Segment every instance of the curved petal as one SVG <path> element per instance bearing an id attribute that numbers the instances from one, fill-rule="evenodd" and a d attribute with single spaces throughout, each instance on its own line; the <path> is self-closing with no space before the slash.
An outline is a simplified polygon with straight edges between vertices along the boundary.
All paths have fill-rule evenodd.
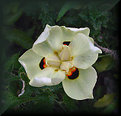
<path id="1" fill-rule="evenodd" d="M 58 26 L 51 26 L 51 28 L 49 32 L 49 35 L 47 39 L 48 42 L 53 49 L 54 50 L 56 51 L 61 49 L 62 43 L 62 37 L 63 39 L 62 35 L 62 31 L 60 27 Z"/>
<path id="2" fill-rule="evenodd" d="M 90 28 L 78 28 L 80 29 L 74 28 L 70 28 L 63 26 L 58 27 L 60 26 L 51 26 L 51 27 L 48 38 L 47 40 L 54 50 L 60 50 L 62 47 L 63 42 L 67 41 L 71 41 L 76 37 L 74 36 L 78 33 L 82 33 L 86 35 L 89 35 L 90 30 L 88 29 Z"/>
<path id="3" fill-rule="evenodd" d="M 33 47 L 38 44 L 44 42 L 42 41 L 46 41 L 46 43 L 47 43 L 51 46 L 49 47 L 56 51 L 61 49 L 62 44 L 63 42 L 62 43 L 63 39 L 62 41 L 63 36 L 62 32 L 61 27 L 57 26 L 52 26 L 46 25 L 45 29 L 35 42 L 33 46 Z"/>
<path id="4" fill-rule="evenodd" d="M 49 67 L 45 68 L 45 69 L 41 71 L 41 73 L 37 75 L 32 79 L 30 80 L 29 84 L 32 86 L 36 87 L 49 86 L 56 85 L 63 81 L 65 78 L 65 72 L 60 70 L 56 71 L 56 69 L 51 67 Z"/>
<path id="5" fill-rule="evenodd" d="M 89 44 L 88 36 L 83 35 L 85 34 L 80 33 L 76 35 L 74 39 L 73 39 L 69 45 L 70 48 L 73 56 L 76 56 L 86 52 L 90 47 Z"/>
<path id="6" fill-rule="evenodd" d="M 82 55 L 80 55 L 74 58 L 73 61 L 73 65 L 78 68 L 85 69 L 89 67 L 95 63 L 98 57 L 98 54 L 91 51 L 89 51 L 87 52 Z"/>
<path id="7" fill-rule="evenodd" d="M 78 68 L 85 69 L 91 66 L 95 63 L 98 58 L 98 53 L 93 52 L 95 51 L 89 50 L 87 52 L 75 57 L 74 57 L 73 61 L 73 65 Z"/>
<path id="8" fill-rule="evenodd" d="M 33 52 L 34 51 L 39 55 L 45 57 L 46 57 L 51 54 L 53 54 L 53 51 L 51 47 L 47 41 L 44 41 L 44 42 L 33 45 L 32 50 L 33 48 Z"/>
<path id="9" fill-rule="evenodd" d="M 78 33 L 82 33 L 86 35 L 89 35 L 90 31 L 91 30 L 87 27 L 83 28 L 73 28 L 69 27 L 71 28 L 68 27 L 69 30 L 70 28 L 70 30 Z"/>
<path id="10" fill-rule="evenodd" d="M 69 44 L 69 48 L 70 47 L 73 58 L 73 62 L 74 66 L 77 66 L 75 67 L 80 68 L 85 69 L 89 67 L 95 63 L 98 57 L 98 53 L 102 53 L 102 51 L 98 48 L 94 46 L 93 39 L 83 34 L 79 34 L 81 33 L 78 34 L 75 36 L 76 38 L 72 40 L 73 41 Z"/>
<path id="11" fill-rule="evenodd" d="M 49 35 L 50 27 L 51 26 L 47 25 L 46 26 L 44 30 L 40 35 L 36 41 L 35 40 L 34 45 L 39 44 L 37 43 L 41 43 L 47 39 Z"/>
<path id="12" fill-rule="evenodd" d="M 44 57 L 37 55 L 39 54 L 37 54 L 31 49 L 30 49 L 24 53 L 19 59 L 20 64 L 21 63 L 25 70 L 27 74 L 29 79 L 30 79 L 30 84 L 31 86 L 40 87 L 46 85 L 54 85 L 58 84 L 63 81 L 65 77 L 65 73 L 64 71 L 56 70 L 56 68 L 46 67 L 45 69 L 41 70 L 39 66 L 39 64 L 41 60 Z"/>
<path id="13" fill-rule="evenodd" d="M 90 49 L 97 53 L 102 53 L 101 49 L 97 48 L 99 47 L 94 46 L 94 42 L 92 38 L 89 38 L 90 42 L 89 41 L 90 47 Z"/>
<path id="14" fill-rule="evenodd" d="M 70 97 L 77 100 L 89 99 L 93 99 L 93 89 L 97 80 L 97 74 L 94 68 L 92 67 L 91 67 L 87 69 L 79 69 L 79 77 L 77 77 L 77 78 L 73 80 L 66 78 L 62 83 L 65 93 Z"/>
<path id="15" fill-rule="evenodd" d="M 35 74 L 39 74 L 41 70 L 39 66 L 39 64 L 41 60 L 43 57 L 38 55 L 31 49 L 30 49 L 24 53 L 19 59 L 19 61 L 24 68 L 27 74 L 29 79 L 31 79 L 37 75 Z"/>
<path id="16" fill-rule="evenodd" d="M 55 25 L 57 26 L 52 26 L 46 25 L 45 29 L 35 42 L 33 46 L 35 46 L 37 44 L 41 43 L 46 40 L 47 40 L 47 41 L 50 45 L 52 49 L 53 47 L 53 50 L 57 50 L 56 51 L 61 49 L 63 44 L 63 42 L 67 41 L 71 41 L 76 37 L 74 36 L 78 33 L 82 33 L 86 35 L 89 35 L 90 30 L 88 29 L 90 28 L 85 27 L 87 28 L 72 28 L 63 26 L 59 26 Z"/>

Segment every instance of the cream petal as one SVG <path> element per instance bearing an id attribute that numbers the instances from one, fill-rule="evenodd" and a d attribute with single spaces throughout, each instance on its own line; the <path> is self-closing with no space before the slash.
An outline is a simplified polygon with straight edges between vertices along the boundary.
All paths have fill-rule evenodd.
<path id="1" fill-rule="evenodd" d="M 40 35 L 36 41 L 34 43 L 32 49 L 39 55 L 43 56 L 44 57 L 48 56 L 48 55 L 53 53 L 52 47 L 50 45 L 47 40 L 47 39 L 49 36 L 51 28 L 52 27 L 47 24 L 44 30 Z"/>
<path id="2" fill-rule="evenodd" d="M 47 25 L 46 26 L 44 30 L 40 35 L 36 41 L 35 40 L 34 45 L 39 44 L 37 43 L 41 43 L 47 39 L 49 35 L 50 27 L 51 26 Z"/>
<path id="3" fill-rule="evenodd" d="M 55 51 L 57 51 L 61 50 L 62 46 L 63 46 L 63 42 L 70 41 L 72 41 L 73 40 L 76 33 L 76 32 L 71 30 L 64 26 L 51 26 L 51 31 L 50 29 L 49 35 L 47 40 L 48 42 Z"/>
<path id="4" fill-rule="evenodd" d="M 91 30 L 87 27 L 83 28 L 73 28 L 69 27 L 71 28 L 68 27 L 69 30 L 70 28 L 70 30 L 78 33 L 82 33 L 86 35 L 89 35 L 90 31 Z"/>
<path id="5" fill-rule="evenodd" d="M 52 26 L 46 25 L 45 29 L 35 42 L 33 46 L 37 45 L 38 44 L 43 42 L 44 41 L 45 41 L 49 44 L 50 48 L 51 48 L 55 51 L 60 50 L 62 45 L 62 41 L 61 41 L 63 37 L 62 34 L 63 36 L 62 32 L 61 27 L 57 26 Z"/>
<path id="6" fill-rule="evenodd" d="M 38 55 L 39 54 L 37 54 L 31 49 L 27 50 L 19 59 L 19 61 L 24 68 L 27 74 L 29 79 L 31 79 L 35 77 L 35 75 L 39 74 L 41 70 L 39 66 L 39 64 L 41 60 L 43 57 Z"/>
<path id="7" fill-rule="evenodd" d="M 94 40 L 92 38 L 85 35 L 81 33 L 79 33 L 79 35 L 78 33 L 69 45 L 70 48 L 73 56 L 77 56 L 82 54 L 85 53 L 87 53 L 85 52 L 89 50 L 89 49 L 97 53 L 102 53 L 102 52 L 99 48 L 94 46 Z"/>
<path id="8" fill-rule="evenodd" d="M 81 33 L 78 34 L 74 36 L 76 37 L 71 41 L 71 44 L 70 42 L 69 46 L 71 50 L 72 55 L 75 56 L 79 55 L 86 52 L 90 47 L 89 44 L 88 36 L 85 35 Z"/>
<path id="9" fill-rule="evenodd" d="M 77 37 L 69 44 L 70 50 L 71 48 L 71 53 L 73 57 L 73 65 L 79 68 L 85 69 L 89 67 L 95 63 L 98 57 L 98 53 L 102 53 L 102 51 L 98 48 L 94 46 L 93 39 L 83 34 L 79 34 L 81 33 L 78 34 L 74 37 Z"/>
<path id="10" fill-rule="evenodd" d="M 41 43 L 46 40 L 50 45 L 53 50 L 56 51 L 60 50 L 62 47 L 63 42 L 67 41 L 71 41 L 76 37 L 74 36 L 78 33 L 82 33 L 86 35 L 89 35 L 90 30 L 88 29 L 90 28 L 85 27 L 87 28 L 72 28 L 63 26 L 59 26 L 55 25 L 57 26 L 52 26 L 46 25 L 45 29 L 35 42 L 33 46 L 35 46 L 37 44 Z"/>
<path id="11" fill-rule="evenodd" d="M 63 33 L 61 40 L 63 41 L 61 43 L 65 41 L 72 41 L 78 33 L 81 33 L 85 35 L 89 35 L 90 31 L 89 28 L 85 27 L 87 28 L 74 28 L 62 26 L 60 26 L 60 27 L 62 31 L 62 35 Z"/>
<path id="12" fill-rule="evenodd" d="M 33 45 L 33 47 L 36 45 L 41 43 L 47 40 L 47 43 L 51 45 L 50 46 L 54 49 L 52 50 L 56 50 L 60 49 L 61 46 L 60 41 L 62 37 L 62 32 L 60 27 L 58 26 L 50 26 L 47 24 L 44 30 L 40 35 Z"/>
<path id="13" fill-rule="evenodd" d="M 51 67 L 46 67 L 48 68 L 43 69 L 40 74 L 36 75 L 33 79 L 30 80 L 29 84 L 32 86 L 36 87 L 49 86 L 56 85 L 63 81 L 65 78 L 65 72 L 60 70 L 56 71 L 56 69 Z"/>
<path id="14" fill-rule="evenodd" d="M 51 85 L 51 79 L 47 77 L 43 77 L 39 78 L 40 77 L 36 77 L 34 78 L 31 80 L 30 80 L 29 84 L 34 87 L 41 87 L 47 85 L 49 85 L 47 86 Z"/>
<path id="15" fill-rule="evenodd" d="M 51 28 L 49 32 L 49 35 L 47 39 L 48 42 L 53 49 L 55 51 L 56 51 L 60 50 L 62 46 L 62 42 L 63 34 L 61 28 L 62 27 L 56 26 L 51 26 Z"/>
<path id="16" fill-rule="evenodd" d="M 92 42 L 89 42 L 90 48 L 90 49 L 96 53 L 102 53 L 101 49 L 97 48 L 99 47 L 94 46 L 94 43 L 91 37 L 90 40 Z"/>
<path id="17" fill-rule="evenodd" d="M 89 69 L 79 69 L 79 77 L 76 77 L 78 78 L 72 80 L 67 77 L 66 77 L 64 81 L 62 81 L 62 83 L 65 93 L 70 97 L 77 100 L 89 99 L 93 99 L 93 89 L 96 83 L 97 79 L 97 74 L 94 68 L 92 67 L 87 68 Z"/>
<path id="18" fill-rule="evenodd" d="M 56 85 L 63 81 L 65 78 L 65 71 L 58 70 L 58 71 L 55 70 L 51 78 L 52 85 Z"/>
<path id="19" fill-rule="evenodd" d="M 102 53 L 102 52 L 99 48 L 92 46 L 89 50 L 84 53 L 74 57 L 73 60 L 73 65 L 77 67 L 78 68 L 85 69 L 91 66 L 95 63 L 98 58 L 98 53 Z"/>
<path id="20" fill-rule="evenodd" d="M 49 34 L 47 40 L 51 47 L 55 50 L 56 50 L 56 51 L 61 49 L 63 44 L 63 42 L 70 41 L 71 41 L 76 37 L 74 36 L 78 33 L 82 33 L 86 35 L 89 35 L 90 30 L 88 29 L 90 28 L 78 28 L 80 29 L 74 28 L 70 28 L 63 26 L 50 26 Z"/>
<path id="21" fill-rule="evenodd" d="M 89 50 L 87 52 L 82 54 L 78 56 L 73 59 L 73 65 L 77 67 L 78 68 L 85 69 L 89 67 L 95 63 L 98 58 L 98 53 L 93 52 L 95 51 Z"/>
<path id="22" fill-rule="evenodd" d="M 47 41 L 44 41 L 44 42 L 33 45 L 32 50 L 33 48 L 33 52 L 34 51 L 39 55 L 45 57 L 50 56 L 48 55 L 53 54 L 53 51 L 50 45 Z"/>

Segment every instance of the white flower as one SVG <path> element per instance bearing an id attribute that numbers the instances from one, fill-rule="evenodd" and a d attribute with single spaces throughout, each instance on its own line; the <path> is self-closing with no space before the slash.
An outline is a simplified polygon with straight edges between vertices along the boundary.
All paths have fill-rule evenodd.
<path id="1" fill-rule="evenodd" d="M 94 44 L 93 39 L 89 36 L 89 32 L 90 32 L 89 28 L 70 28 L 63 26 L 52 26 L 46 25 L 45 29 L 35 42 L 32 48 L 27 51 L 19 58 L 19 62 L 23 65 L 30 81 L 29 83 L 30 85 L 35 87 L 50 86 L 59 84 L 61 81 L 63 86 L 64 90 L 68 96 L 72 98 L 77 100 L 88 99 L 92 99 L 93 97 L 93 89 L 97 79 L 97 74 L 95 70 L 92 66 L 96 61 L 98 57 L 98 53 L 102 52 L 99 48 L 95 47 Z"/>

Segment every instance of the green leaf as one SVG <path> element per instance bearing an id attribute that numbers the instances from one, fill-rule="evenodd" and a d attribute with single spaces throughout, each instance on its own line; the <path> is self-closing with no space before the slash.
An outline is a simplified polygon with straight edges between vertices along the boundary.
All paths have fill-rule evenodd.
<path id="1" fill-rule="evenodd" d="M 112 8 L 120 1 L 118 0 L 107 0 L 109 1 L 101 0 L 88 0 L 82 1 L 84 0 L 80 0 L 78 1 L 71 1 L 67 2 L 62 6 L 61 10 L 60 10 L 56 20 L 58 22 L 65 14 L 65 13 L 71 9 L 82 9 L 80 10 L 87 8 L 100 9 L 98 10 L 105 11 L 110 10 Z"/>
<path id="2" fill-rule="evenodd" d="M 112 103 L 106 107 L 103 111 L 103 113 L 106 113 L 104 114 L 109 113 L 110 113 L 116 109 L 118 108 L 118 104 L 115 102 Z"/>
<path id="3" fill-rule="evenodd" d="M 105 94 L 104 96 L 94 103 L 94 107 L 98 108 L 105 107 L 111 104 L 114 98 L 114 94 Z"/>
<path id="4" fill-rule="evenodd" d="M 67 11 L 73 8 L 78 8 L 78 3 L 73 1 L 72 3 L 72 1 L 70 2 L 71 1 L 67 2 L 62 6 L 61 10 L 60 10 L 56 20 L 58 22 L 64 15 Z"/>
<path id="5" fill-rule="evenodd" d="M 102 10 L 102 11 L 106 11 L 112 9 L 119 2 L 119 0 L 108 0 L 108 1 L 105 1 L 105 0 L 100 0 L 99 2 L 97 2 L 97 4 L 96 3 L 94 4 L 96 7 L 99 7 L 101 11 Z M 97 6 L 96 5 L 97 5 Z"/>
<path id="6" fill-rule="evenodd" d="M 20 5 L 19 2 L 15 1 L 16 2 L 13 2 L 9 4 L 5 4 L 5 7 L 4 5 L 3 9 L 4 23 L 8 25 L 12 25 L 13 24 L 19 19 L 23 12 L 21 8 L 20 9 Z"/>
<path id="7" fill-rule="evenodd" d="M 106 55 L 104 56 L 99 58 L 98 60 L 94 65 L 94 66 L 98 72 L 101 72 L 111 69 L 114 64 L 114 61 L 112 57 L 108 55 Z"/>
<path id="8" fill-rule="evenodd" d="M 77 104 L 76 104 L 75 100 L 74 100 L 70 98 L 66 95 L 64 95 L 63 98 L 63 103 L 65 106 L 68 112 L 74 112 L 78 110 Z"/>
<path id="9" fill-rule="evenodd" d="M 118 0 L 107 0 L 109 1 L 101 0 L 90 0 L 92 1 L 88 0 L 85 0 L 85 5 L 87 5 L 87 6 L 92 8 L 101 10 L 102 11 L 106 11 L 111 9 L 120 1 Z"/>
<path id="10" fill-rule="evenodd" d="M 9 70 L 7 71 L 12 71 L 12 69 L 15 69 L 13 68 L 18 69 L 19 69 L 20 65 L 20 63 L 18 61 L 19 55 L 21 54 L 17 53 L 13 55 L 12 55 L 5 64 L 5 69 Z"/>
<path id="11" fill-rule="evenodd" d="M 55 10 L 52 9 L 52 7 L 50 7 L 49 3 L 45 2 L 42 2 L 41 5 L 40 11 L 41 10 L 39 14 L 38 20 L 42 20 L 41 21 L 44 28 L 46 24 L 53 25 L 55 25 L 55 13 L 56 15 Z"/>
<path id="12" fill-rule="evenodd" d="M 3 31 L 3 33 L 5 37 L 5 39 L 10 40 L 8 41 L 13 42 L 17 44 L 26 49 L 28 49 L 32 46 L 33 42 L 32 38 L 30 37 L 24 32 L 18 29 L 12 29 L 6 28 L 8 29 L 4 28 Z"/>
<path id="13" fill-rule="evenodd" d="M 17 96 L 19 91 L 21 90 L 22 86 L 22 84 L 20 80 L 13 80 L 12 82 L 12 80 L 8 82 L 10 84 L 6 85 L 7 90 L 3 92 L 1 100 L 2 100 L 2 104 L 1 102 L 2 107 L 0 109 L 0 114 L 4 113 L 6 110 L 10 109 L 10 110 L 17 106 L 19 106 L 24 103 L 25 105 L 24 107 L 26 111 L 26 107 L 28 107 L 27 109 L 32 112 L 38 112 L 42 113 L 49 112 L 49 113 L 53 111 L 54 103 L 55 96 L 50 92 L 46 93 L 48 92 L 42 92 L 42 89 L 40 88 L 36 88 L 29 86 L 31 85 L 26 84 L 25 89 L 25 93 L 21 96 L 19 97 Z M 29 106 L 26 105 L 32 101 L 34 103 Z M 20 110 L 22 109 L 17 109 Z"/>
<path id="14" fill-rule="evenodd" d="M 105 87 L 100 85 L 99 84 L 97 88 L 94 92 L 94 96 L 95 100 L 94 98 L 95 101 L 105 94 L 105 90 L 104 92 L 105 88 Z"/>

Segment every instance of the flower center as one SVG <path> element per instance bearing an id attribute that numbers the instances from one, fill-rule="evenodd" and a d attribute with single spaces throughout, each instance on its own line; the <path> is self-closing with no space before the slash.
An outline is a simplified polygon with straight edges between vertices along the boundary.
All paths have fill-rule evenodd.
<path id="1" fill-rule="evenodd" d="M 58 56 L 57 55 L 53 55 L 48 57 L 47 58 L 47 65 L 50 66 L 58 68 L 60 67 L 61 62 Z"/>
<path id="2" fill-rule="evenodd" d="M 66 74 L 69 70 L 69 69 L 73 67 L 73 65 L 71 61 L 64 61 L 66 62 L 62 62 L 60 66 L 60 69 L 64 71 L 66 71 Z"/>
<path id="3" fill-rule="evenodd" d="M 70 57 L 71 59 L 70 47 L 66 45 L 63 45 L 61 52 L 59 53 L 59 57 L 61 61 L 70 61 L 71 60 Z"/>
<path id="4" fill-rule="evenodd" d="M 79 75 L 79 73 L 78 68 L 74 67 L 71 60 L 72 60 L 71 56 L 70 47 L 68 46 L 70 42 L 63 42 L 64 45 L 63 45 L 61 50 L 60 51 L 55 53 L 55 54 L 48 56 L 45 60 L 45 57 L 42 59 L 39 65 L 41 69 L 43 69 L 49 66 L 54 67 L 57 69 L 59 69 L 63 71 L 65 71 L 66 75 L 69 79 L 74 79 L 78 77 Z"/>

